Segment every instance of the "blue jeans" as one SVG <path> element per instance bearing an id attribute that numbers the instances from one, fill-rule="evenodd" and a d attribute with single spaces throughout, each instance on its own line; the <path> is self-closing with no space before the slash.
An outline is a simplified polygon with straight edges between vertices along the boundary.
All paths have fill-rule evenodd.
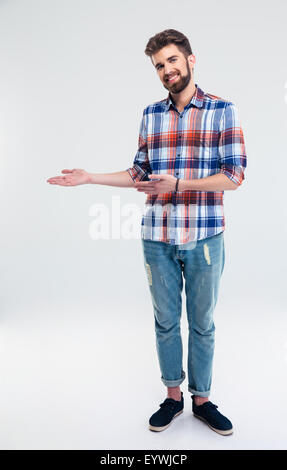
<path id="1" fill-rule="evenodd" d="M 215 327 L 213 319 L 213 314 L 218 297 L 219 285 L 225 262 L 224 235 L 223 231 L 214 236 L 182 245 L 171 245 L 167 243 L 142 239 L 143 252 L 146 271 L 153 304 L 155 325 L 156 345 L 161 374 L 161 380 L 168 387 L 175 387 L 181 384 L 186 376 L 182 366 L 182 341 L 180 327 L 182 300 L 183 276 L 185 280 L 186 308 L 189 328 L 188 343 L 188 390 L 193 394 L 204 397 L 209 397 L 212 378 L 212 367 L 215 339 Z"/>

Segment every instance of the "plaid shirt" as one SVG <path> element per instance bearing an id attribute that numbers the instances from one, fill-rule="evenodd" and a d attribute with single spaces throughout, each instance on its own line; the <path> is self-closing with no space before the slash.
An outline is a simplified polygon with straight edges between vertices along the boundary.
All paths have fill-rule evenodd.
<path id="1" fill-rule="evenodd" d="M 133 162 L 133 166 L 127 169 L 134 182 L 147 180 L 149 174 L 170 174 L 186 180 L 202 178 L 221 172 L 238 185 L 242 183 L 247 162 L 243 134 L 235 105 L 231 102 L 204 92 L 195 84 L 196 92 L 180 114 L 172 102 L 170 92 L 167 98 L 149 105 L 144 109 L 139 132 L 138 149 Z M 223 208 L 223 199 L 224 191 L 207 191 L 187 190 L 189 191 L 163 193 L 154 195 L 147 195 L 141 226 L 141 238 L 178 245 L 213 236 L 225 230 L 225 220 Z"/>

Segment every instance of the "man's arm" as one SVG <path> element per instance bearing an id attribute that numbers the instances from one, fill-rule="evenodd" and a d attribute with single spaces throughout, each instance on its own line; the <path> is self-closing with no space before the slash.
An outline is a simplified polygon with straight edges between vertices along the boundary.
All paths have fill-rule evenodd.
<path id="1" fill-rule="evenodd" d="M 131 187 L 135 185 L 128 171 L 123 171 L 111 173 L 89 173 L 82 169 L 75 169 L 71 170 L 67 169 L 62 170 L 63 176 L 57 176 L 49 178 L 47 182 L 51 184 L 55 184 L 63 186 L 74 186 L 84 184 L 98 184 L 121 187 Z"/>
<path id="2" fill-rule="evenodd" d="M 112 186 L 123 187 L 133 187 L 134 183 L 130 175 L 127 170 L 126 170 L 118 172 L 101 174 L 102 173 L 89 173 L 89 182 L 92 184 L 99 184 Z"/>
<path id="3" fill-rule="evenodd" d="M 218 173 L 213 175 L 206 177 L 198 179 L 185 180 L 185 179 L 179 181 L 178 187 L 178 191 L 185 191 L 189 190 L 200 191 L 216 191 L 233 190 L 237 189 L 239 185 L 230 180 L 226 174 Z"/>
<path id="4" fill-rule="evenodd" d="M 191 190 L 198 191 L 220 191 L 237 189 L 238 185 L 232 181 L 230 179 L 226 174 L 218 173 L 204 178 L 187 180 L 185 179 L 180 179 L 178 185 L 178 190 L 179 192 Z M 175 176 L 168 174 L 150 174 L 150 182 L 144 181 L 135 182 L 134 185 L 139 192 L 145 192 L 145 194 L 160 194 L 175 191 L 176 182 L 177 180 Z M 160 181 L 152 181 L 156 178 L 160 178 Z"/>

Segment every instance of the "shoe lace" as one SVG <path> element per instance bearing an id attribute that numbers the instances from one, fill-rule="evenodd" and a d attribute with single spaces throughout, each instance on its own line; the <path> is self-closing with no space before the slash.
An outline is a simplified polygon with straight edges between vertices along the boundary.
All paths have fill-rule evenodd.
<path id="1" fill-rule="evenodd" d="M 173 399 L 167 398 L 169 399 L 165 399 L 165 401 L 160 404 L 160 408 L 165 409 L 172 411 L 173 411 L 173 410 L 176 405 L 175 401 Z"/>
<path id="2" fill-rule="evenodd" d="M 211 409 L 217 409 L 218 407 L 218 406 L 209 401 L 207 402 L 206 403 L 206 408 L 207 406 Z"/>

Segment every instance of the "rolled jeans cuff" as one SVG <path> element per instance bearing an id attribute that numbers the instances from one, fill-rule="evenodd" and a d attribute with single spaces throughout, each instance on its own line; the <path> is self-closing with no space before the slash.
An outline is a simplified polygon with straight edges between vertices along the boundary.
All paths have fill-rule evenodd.
<path id="1" fill-rule="evenodd" d="M 180 385 L 184 380 L 186 376 L 185 372 L 182 369 L 181 377 L 180 379 L 174 380 L 167 380 L 162 377 L 164 376 L 161 376 L 161 379 L 165 386 L 166 385 L 168 387 L 176 387 Z"/>
<path id="2" fill-rule="evenodd" d="M 192 389 L 189 385 L 188 387 L 188 391 L 192 393 L 194 395 L 202 397 L 209 397 L 210 393 L 210 391 L 198 391 L 194 389 Z"/>

